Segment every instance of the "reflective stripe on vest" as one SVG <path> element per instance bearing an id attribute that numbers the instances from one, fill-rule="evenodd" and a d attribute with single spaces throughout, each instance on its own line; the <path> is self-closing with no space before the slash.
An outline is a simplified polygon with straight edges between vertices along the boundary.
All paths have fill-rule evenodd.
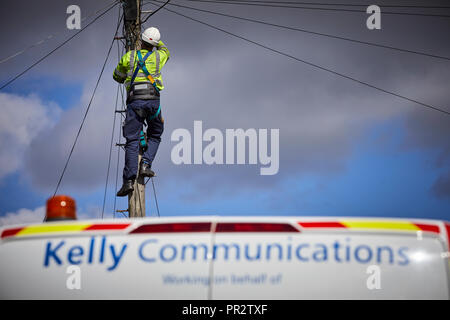
<path id="1" fill-rule="evenodd" d="M 161 73 L 159 72 L 160 62 L 160 55 L 157 49 L 154 51 L 155 55 L 156 60 L 155 58 L 156 73 L 152 74 L 150 72 L 150 75 L 154 78 L 160 77 Z M 133 49 L 130 53 L 130 69 L 128 73 L 127 74 L 128 77 L 132 77 L 134 73 L 135 69 L 135 55 L 136 53 Z M 146 77 L 146 74 L 144 73 L 139 72 L 136 77 Z M 155 79 L 159 84 L 160 82 L 161 81 Z M 149 51 L 149 53 L 152 53 L 153 51 Z"/>
<path id="2" fill-rule="evenodd" d="M 138 54 L 139 64 L 142 69 L 146 75 L 146 77 L 151 83 L 158 92 L 159 90 L 157 87 L 156 82 L 154 78 L 150 73 L 147 68 L 145 62 L 149 55 L 149 51 L 143 59 L 140 51 L 138 51 L 137 54 Z M 158 60 L 160 59 L 155 59 Z M 157 68 L 156 70 L 158 70 Z M 159 65 L 158 66 L 159 68 Z"/>
<path id="3" fill-rule="evenodd" d="M 146 78 L 148 73 L 147 69 L 145 65 L 145 62 L 147 59 L 151 54 L 150 50 L 145 56 L 143 60 L 140 51 L 138 51 L 139 62 L 139 66 L 135 68 L 133 75 L 131 79 L 130 86 L 134 83 L 134 81 L 136 78 L 140 68 L 142 68 L 145 73 Z"/>
<path id="4" fill-rule="evenodd" d="M 126 78 L 127 76 L 127 74 L 123 73 L 116 69 L 115 70 L 114 72 L 117 77 L 122 78 Z"/>

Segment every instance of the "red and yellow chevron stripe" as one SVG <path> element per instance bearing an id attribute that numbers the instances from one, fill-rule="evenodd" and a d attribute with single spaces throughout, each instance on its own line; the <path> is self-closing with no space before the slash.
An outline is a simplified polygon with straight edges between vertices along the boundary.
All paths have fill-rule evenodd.
<path id="1" fill-rule="evenodd" d="M 392 220 L 377 220 L 337 219 L 326 221 L 297 221 L 297 229 L 290 223 L 225 223 L 219 222 L 215 231 L 216 232 L 299 232 L 309 230 L 332 229 L 343 229 L 357 231 L 383 231 L 406 232 L 416 232 L 420 231 L 440 234 L 440 229 L 438 225 L 434 224 L 415 223 L 410 221 Z M 41 235 L 72 234 L 81 232 L 98 231 L 124 231 L 133 223 L 48 223 L 17 228 L 6 229 L 1 233 L 1 238 L 22 237 Z M 185 223 L 166 223 L 160 224 L 156 223 L 140 225 L 127 231 L 127 233 L 156 233 L 161 232 L 165 233 L 170 232 L 209 232 L 211 229 L 211 222 L 206 222 L 198 223 L 189 222 Z"/>
<path id="2" fill-rule="evenodd" d="M 108 224 L 94 224 L 90 223 L 76 224 L 45 224 L 28 226 L 19 228 L 9 229 L 4 230 L 1 235 L 1 238 L 14 237 L 22 237 L 38 235 L 47 234 L 65 234 L 69 233 L 90 231 L 109 230 L 109 231 L 116 230 L 123 230 L 127 228 L 132 223 Z"/>
<path id="3" fill-rule="evenodd" d="M 427 232 L 440 233 L 439 226 L 430 224 L 423 224 L 415 223 L 408 221 L 373 220 L 355 220 L 350 220 L 326 221 L 310 221 L 298 222 L 299 226 L 306 229 L 323 228 L 341 228 L 355 230 L 366 230 L 399 231 L 412 232 L 423 231 Z"/>

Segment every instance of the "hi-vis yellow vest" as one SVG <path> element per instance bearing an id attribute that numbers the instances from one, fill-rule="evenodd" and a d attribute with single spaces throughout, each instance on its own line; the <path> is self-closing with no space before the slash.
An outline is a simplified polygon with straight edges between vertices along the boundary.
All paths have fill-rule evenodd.
<path id="1" fill-rule="evenodd" d="M 161 40 L 158 44 L 157 49 L 152 52 L 145 62 L 146 67 L 156 83 L 156 85 L 160 91 L 164 89 L 161 73 L 161 70 L 168 60 L 170 56 L 170 52 Z M 136 68 L 139 68 L 137 53 L 135 50 L 131 50 L 122 57 L 113 74 L 113 79 L 120 83 L 124 83 L 128 91 L 129 90 L 131 79 Z M 134 82 L 149 82 L 143 70 L 139 70 L 135 79 Z M 143 56 L 147 54 L 149 50 L 140 50 Z"/>

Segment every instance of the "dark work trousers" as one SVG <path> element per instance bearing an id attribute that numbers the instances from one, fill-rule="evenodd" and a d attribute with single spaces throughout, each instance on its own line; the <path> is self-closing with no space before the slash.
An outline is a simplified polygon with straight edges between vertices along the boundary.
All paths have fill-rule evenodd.
<path id="1" fill-rule="evenodd" d="M 135 179 L 137 175 L 138 167 L 139 143 L 139 136 L 143 128 L 144 120 L 147 120 L 147 128 L 148 148 L 144 153 L 142 159 L 152 164 L 159 146 L 164 128 L 163 119 L 160 112 L 158 116 L 154 117 L 160 105 L 160 99 L 156 100 L 136 100 L 128 103 L 126 117 L 123 129 L 123 135 L 126 139 L 125 154 L 125 164 L 123 174 L 123 181 Z"/>

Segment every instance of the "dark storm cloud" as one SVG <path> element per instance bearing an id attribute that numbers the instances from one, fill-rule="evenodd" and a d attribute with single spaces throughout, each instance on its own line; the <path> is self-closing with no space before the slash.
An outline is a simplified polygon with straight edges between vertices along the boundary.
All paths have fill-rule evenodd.
<path id="1" fill-rule="evenodd" d="M 369 128 L 393 118 L 404 118 L 406 134 L 405 148 L 420 149 L 434 148 L 440 156 L 442 168 L 450 165 L 444 151 L 449 149 L 450 117 L 440 114 L 273 53 L 161 10 L 146 26 L 155 25 L 160 28 L 163 39 L 173 54 L 163 73 L 166 89 L 162 102 L 166 126 L 162 145 L 155 164 L 159 174 L 168 185 L 171 180 L 189 181 L 194 187 L 193 193 L 206 195 L 255 188 L 270 188 L 286 177 L 303 175 L 311 172 L 329 176 L 346 168 L 346 162 L 352 152 L 352 147 Z M 449 62 L 290 31 L 242 22 L 170 7 L 295 56 L 421 101 L 450 109 L 448 87 L 450 66 Z M 64 162 L 113 33 L 117 16 L 115 11 L 101 19 L 35 69 L 29 77 L 50 76 L 83 83 L 85 89 L 80 104 L 63 115 L 60 122 L 35 139 L 27 155 L 29 173 L 37 186 L 48 188 L 54 186 L 58 173 L 54 168 L 60 168 Z M 365 14 L 239 7 L 199 4 L 198 7 L 329 33 L 416 50 L 450 56 L 450 45 L 447 39 L 450 23 L 448 19 L 420 17 L 382 16 L 382 30 L 370 31 L 365 27 Z M 193 120 L 202 120 L 205 128 L 280 128 L 280 172 L 277 176 L 261 177 L 256 166 L 174 166 L 170 160 L 170 134 L 176 128 L 186 128 L 192 131 Z M 114 50 L 72 162 L 65 183 L 84 189 L 102 185 L 107 157 L 115 88 L 111 75 L 117 61 L 117 54 Z M 3 31 L 1 41 L 9 44 L 1 56 L 7 55 L 54 32 L 65 28 L 66 7 L 77 3 L 86 14 L 104 6 L 109 1 L 39 1 L 29 3 L 29 10 L 18 10 L 15 3 L 2 4 L 2 30 L 14 30 L 15 34 Z M 23 66 L 19 61 L 30 63 L 53 46 L 43 45 L 2 67 L 1 80 L 5 79 Z M 66 37 L 74 31 L 63 31 Z"/>

